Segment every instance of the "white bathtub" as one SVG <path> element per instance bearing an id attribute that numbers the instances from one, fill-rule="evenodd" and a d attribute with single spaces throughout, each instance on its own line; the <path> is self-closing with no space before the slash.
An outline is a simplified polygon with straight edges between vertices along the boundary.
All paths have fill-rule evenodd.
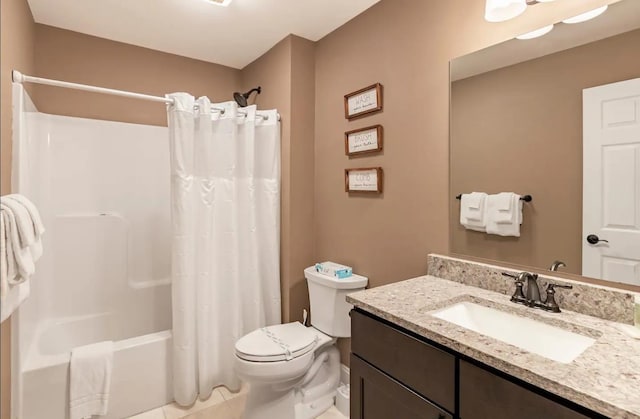
<path id="1" fill-rule="evenodd" d="M 164 405 L 172 400 L 171 368 L 170 209 L 168 128 L 42 114 L 18 101 L 15 106 L 14 143 L 13 190 L 26 195 L 39 207 L 46 229 L 42 239 L 44 252 L 31 279 L 31 295 L 12 316 L 12 419 L 64 419 L 68 417 L 69 361 L 72 348 L 107 340 L 115 342 L 114 366 L 108 417 L 120 419 Z M 14 86 L 14 94 L 20 99 L 21 86 Z"/>
<path id="2" fill-rule="evenodd" d="M 104 314 L 80 318 L 59 320 L 43 326 L 36 333 L 33 346 L 29 352 L 22 372 L 23 382 L 23 402 L 21 419 L 66 419 L 69 415 L 69 364 L 71 349 L 84 344 L 102 341 L 124 333 L 113 328 L 117 321 L 114 316 Z M 122 419 L 169 403 L 173 400 L 171 376 L 171 355 L 172 339 L 170 330 L 166 330 L 141 336 L 137 336 L 115 341 L 114 363 L 108 414 L 105 418 L 112 419 Z"/>

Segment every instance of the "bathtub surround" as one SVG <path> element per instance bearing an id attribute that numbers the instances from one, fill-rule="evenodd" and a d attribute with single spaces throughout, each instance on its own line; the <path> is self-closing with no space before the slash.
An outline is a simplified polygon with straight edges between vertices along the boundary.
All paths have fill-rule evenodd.
<path id="1" fill-rule="evenodd" d="M 169 182 L 157 182 L 162 178 L 169 179 L 169 145 L 168 128 L 75 118 L 25 111 L 22 116 L 26 124 L 19 124 L 14 182 L 39 207 L 47 232 L 42 236 L 45 252 L 32 279 L 31 295 L 11 318 L 14 325 L 13 342 L 14 390 L 13 417 L 23 419 L 64 419 L 69 411 L 69 364 L 71 349 L 106 340 L 114 340 L 113 371 L 108 418 L 121 418 L 171 401 L 171 359 L 170 237 Z M 130 394 L 140 388 L 146 390 L 132 398 Z"/>
<path id="2" fill-rule="evenodd" d="M 168 108 L 171 178 L 172 265 L 171 272 L 173 318 L 173 376 L 175 401 L 182 405 L 191 405 L 198 395 L 206 398 L 216 386 L 223 385 L 233 390 L 240 389 L 240 381 L 233 368 L 235 356 L 234 345 L 242 335 L 257 328 L 281 323 L 280 274 L 280 132 L 277 110 L 257 112 L 255 104 L 240 111 L 236 102 L 212 104 L 206 96 L 197 99 L 186 93 L 169 94 L 174 101 Z"/>

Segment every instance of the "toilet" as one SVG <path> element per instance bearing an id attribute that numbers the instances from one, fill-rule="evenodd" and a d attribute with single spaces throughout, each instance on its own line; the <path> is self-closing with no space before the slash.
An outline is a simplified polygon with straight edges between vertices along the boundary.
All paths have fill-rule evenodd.
<path id="1" fill-rule="evenodd" d="M 340 361 L 339 352 L 335 344 L 338 337 L 350 337 L 350 321 L 349 312 L 352 306 L 346 302 L 346 295 L 365 288 L 369 279 L 355 274 L 348 278 L 340 279 L 317 273 L 314 266 L 304 269 L 309 291 L 311 318 L 311 326 L 307 327 L 299 322 L 263 327 L 247 334 L 236 342 L 235 369 L 241 379 L 250 384 L 243 419 L 309 419 L 317 417 L 333 405 L 340 378 Z"/>

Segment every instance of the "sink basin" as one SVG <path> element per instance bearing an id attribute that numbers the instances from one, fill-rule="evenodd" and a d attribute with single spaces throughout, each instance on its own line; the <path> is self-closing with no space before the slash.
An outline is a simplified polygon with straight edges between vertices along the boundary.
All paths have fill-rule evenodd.
<path id="1" fill-rule="evenodd" d="M 470 302 L 462 302 L 436 311 L 430 314 L 436 317 L 465 328 L 501 341 L 561 363 L 569 363 L 575 359 L 596 341 L 595 339 L 540 322 L 532 319 L 515 315 Z"/>

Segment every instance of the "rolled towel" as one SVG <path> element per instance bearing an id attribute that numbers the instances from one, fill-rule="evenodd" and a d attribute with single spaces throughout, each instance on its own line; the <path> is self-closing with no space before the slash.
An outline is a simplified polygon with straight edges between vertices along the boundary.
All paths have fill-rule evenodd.
<path id="1" fill-rule="evenodd" d="M 106 415 L 108 411 L 108 405 L 113 365 L 113 341 L 106 341 L 74 348 L 71 353 L 70 368 L 70 390 L 69 395 L 70 419 L 79 419 L 90 418 L 94 415 Z"/>

